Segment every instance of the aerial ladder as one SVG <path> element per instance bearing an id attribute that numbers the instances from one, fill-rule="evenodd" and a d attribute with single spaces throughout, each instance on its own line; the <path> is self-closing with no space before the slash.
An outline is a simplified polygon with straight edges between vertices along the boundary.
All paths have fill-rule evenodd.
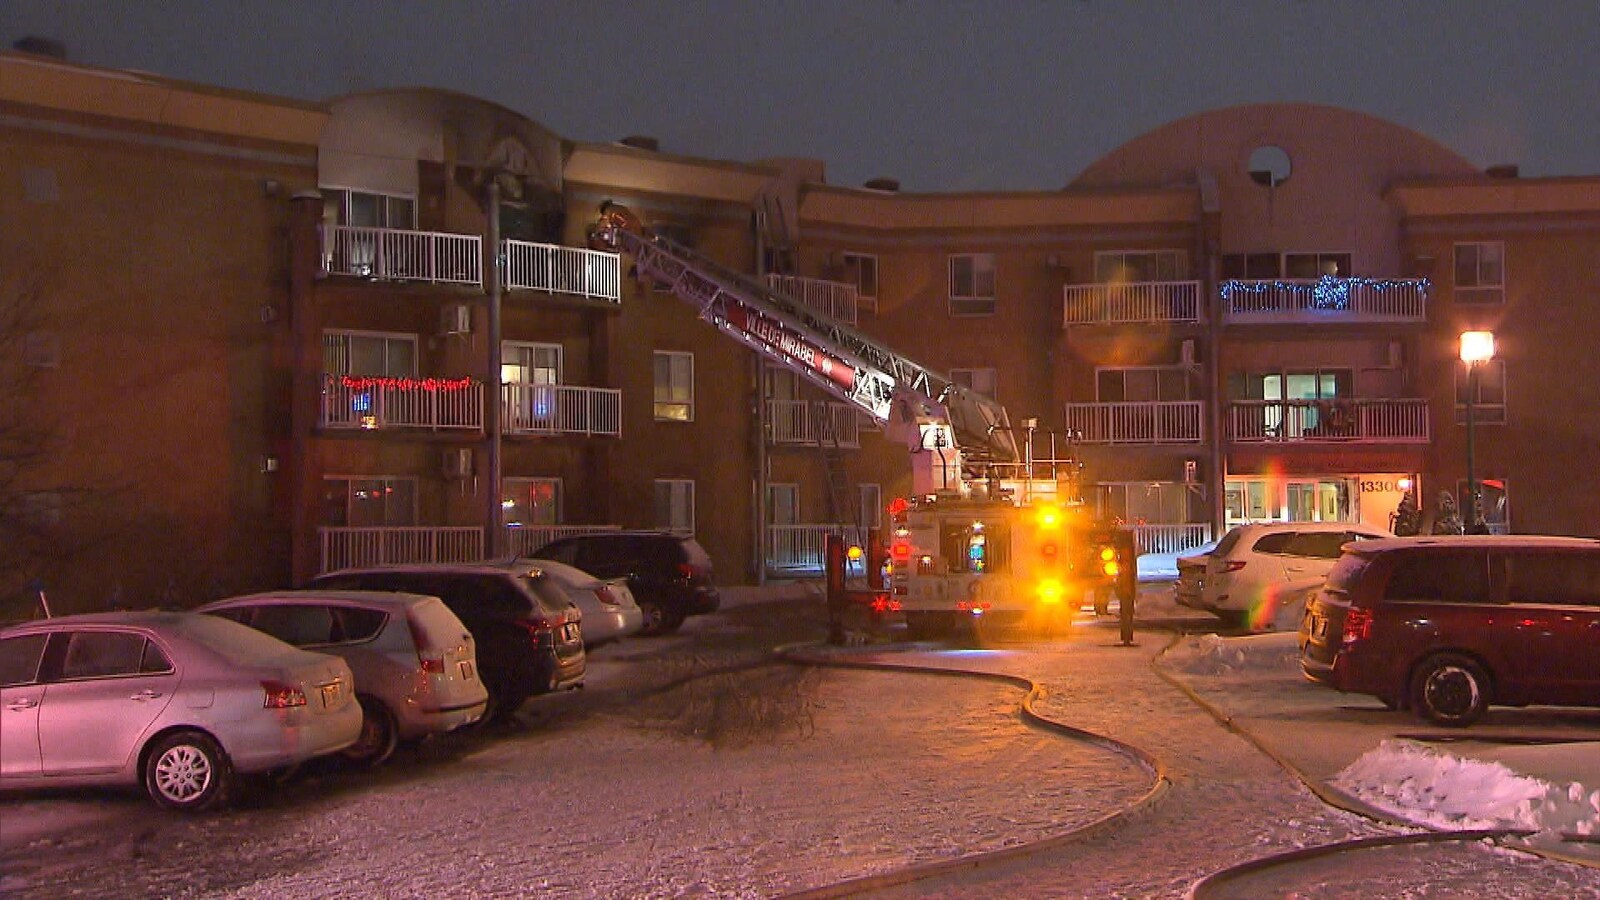
<path id="1" fill-rule="evenodd" d="M 888 546 L 868 548 L 870 591 L 860 594 L 876 608 L 903 611 L 914 631 L 944 631 L 966 617 L 1025 617 L 1058 613 L 1072 595 L 1112 585 L 1127 605 L 1132 598 L 1135 561 L 1130 532 L 1094 521 L 1075 495 L 1066 503 L 1019 503 L 1014 490 L 1002 489 L 1000 471 L 1020 471 L 1024 486 L 1033 483 L 1036 459 L 1020 457 L 1015 431 L 1002 405 L 915 361 L 861 331 L 816 312 L 791 297 L 648 229 L 627 207 L 607 201 L 590 233 L 591 244 L 633 257 L 638 275 L 656 282 L 698 309 L 700 318 L 831 395 L 873 417 L 889 439 L 905 442 L 911 457 L 912 494 L 891 506 L 894 528 Z M 1078 465 L 1075 460 L 1048 460 L 1052 475 L 1064 465 L 1075 490 Z M 828 550 L 830 593 L 841 576 L 832 570 L 837 548 Z M 880 583 L 876 561 L 886 553 L 890 578 Z"/>

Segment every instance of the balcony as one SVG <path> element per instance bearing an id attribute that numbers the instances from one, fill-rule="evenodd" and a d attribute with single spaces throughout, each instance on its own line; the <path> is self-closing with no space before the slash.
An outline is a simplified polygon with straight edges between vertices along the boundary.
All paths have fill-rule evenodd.
<path id="1" fill-rule="evenodd" d="M 1204 440 L 1203 410 L 1201 401 L 1154 401 L 1069 404 L 1065 406 L 1065 426 L 1070 431 L 1081 434 L 1080 442 L 1095 444 L 1201 444 Z"/>
<path id="2" fill-rule="evenodd" d="M 1211 541 L 1211 525 L 1207 523 L 1139 523 L 1131 526 L 1135 533 L 1136 545 L 1140 554 L 1171 555 L 1193 550 Z"/>
<path id="3" fill-rule="evenodd" d="M 510 554 L 517 557 L 531 557 L 546 544 L 557 539 L 577 535 L 619 530 L 616 525 L 507 525 L 506 529 L 507 547 Z"/>
<path id="4" fill-rule="evenodd" d="M 1123 323 L 1198 322 L 1200 318 L 1200 283 L 1196 281 L 1099 283 L 1064 286 L 1064 326 Z"/>
<path id="5" fill-rule="evenodd" d="M 804 306 L 820 316 L 851 325 L 857 324 L 859 301 L 857 286 L 847 283 L 794 276 L 768 275 L 769 287 L 798 301 Z"/>
<path id="6" fill-rule="evenodd" d="M 1428 402 L 1422 399 L 1342 399 L 1338 400 L 1252 401 L 1233 401 L 1227 412 L 1228 439 L 1237 443 L 1285 442 L 1314 443 L 1426 444 L 1430 438 Z"/>
<path id="7" fill-rule="evenodd" d="M 620 436 L 620 391 L 615 389 L 517 382 L 507 382 L 502 385 L 503 405 L 503 432 L 508 435 L 551 435 Z"/>
<path id="8" fill-rule="evenodd" d="M 856 526 L 824 524 L 795 524 L 791 525 L 769 525 L 765 561 L 767 570 L 792 574 L 802 572 L 820 572 L 824 569 L 823 550 L 826 535 L 833 533 L 842 534 L 848 544 L 864 546 L 867 530 Z"/>
<path id="9" fill-rule="evenodd" d="M 416 563 L 470 562 L 484 559 L 482 527 L 386 526 L 382 527 L 319 527 L 321 547 L 321 573 L 355 567 Z"/>
<path id="10" fill-rule="evenodd" d="M 502 243 L 505 288 L 535 290 L 615 304 L 621 303 L 621 275 L 620 258 L 617 254 L 578 248 L 505 239 Z"/>
<path id="11" fill-rule="evenodd" d="M 473 379 L 411 378 L 324 375 L 319 423 L 322 428 L 356 430 L 419 429 L 433 431 L 481 431 L 483 427 L 483 384 Z"/>
<path id="12" fill-rule="evenodd" d="M 1288 280 L 1231 280 L 1220 283 L 1219 290 L 1225 321 L 1236 324 L 1318 323 L 1323 324 L 1423 323 L 1426 318 L 1426 302 L 1430 284 L 1426 279 L 1389 279 L 1343 278 L 1329 276 L 1318 279 Z"/>
<path id="13" fill-rule="evenodd" d="M 832 402 L 789 400 L 768 400 L 769 441 L 776 445 L 800 445 L 834 447 L 856 449 L 860 447 L 859 428 L 862 417 L 858 408 L 849 404 Z"/>
<path id="14" fill-rule="evenodd" d="M 324 273 L 376 279 L 482 286 L 482 244 L 480 236 L 368 227 L 323 225 L 321 229 Z"/>

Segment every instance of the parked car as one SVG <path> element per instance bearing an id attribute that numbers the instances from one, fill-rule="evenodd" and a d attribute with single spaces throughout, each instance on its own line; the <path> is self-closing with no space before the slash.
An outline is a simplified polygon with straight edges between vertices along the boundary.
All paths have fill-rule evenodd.
<path id="1" fill-rule="evenodd" d="M 515 561 L 495 563 L 453 563 L 402 565 L 341 570 L 314 578 L 307 587 L 322 590 L 368 590 L 405 592 L 438 597 L 460 619 L 474 639 L 479 673 L 489 696 L 484 720 L 509 718 L 530 696 L 581 686 L 586 666 L 580 613 L 557 584 L 534 565 Z"/>
<path id="2" fill-rule="evenodd" d="M 1303 671 L 1309 679 L 1346 692 L 1374 695 L 1390 708 L 1406 707 L 1441 725 L 1466 726 L 1477 720 L 1490 705 L 1521 706 L 1535 704 L 1600 706 L 1600 541 L 1574 538 L 1522 536 L 1431 536 L 1350 544 L 1309 607 L 1301 632 Z"/>
<path id="3" fill-rule="evenodd" d="M 355 676 L 356 695 L 364 714 L 361 739 L 343 751 L 345 757 L 361 765 L 376 765 L 387 759 L 401 741 L 413 741 L 475 722 L 484 714 L 488 696 L 477 670 L 474 639 L 458 617 L 436 597 L 405 593 L 354 591 L 279 591 L 230 598 L 203 606 L 198 610 L 245 624 L 292 645 L 339 656 L 347 662 Z"/>
<path id="4" fill-rule="evenodd" d="M 6 788 L 138 784 L 160 805 L 181 810 L 201 810 L 224 803 L 239 775 L 276 771 L 348 747 L 360 737 L 362 716 L 349 666 L 337 657 L 304 651 L 237 623 L 195 613 L 146 611 L 64 616 L 0 629 L 0 785 Z"/>
<path id="5" fill-rule="evenodd" d="M 1240 525 L 1227 532 L 1211 552 L 1178 558 L 1177 602 L 1214 613 L 1229 627 L 1260 631 L 1297 628 L 1303 616 L 1305 600 L 1321 585 L 1347 542 L 1394 537 L 1388 531 L 1353 523 L 1281 522 Z"/>
<path id="6" fill-rule="evenodd" d="M 577 535 L 552 541 L 531 554 L 534 558 L 555 560 L 577 568 L 603 580 L 624 578 L 644 616 L 643 635 L 659 635 L 677 630 L 688 616 L 714 612 L 720 607 L 720 595 L 714 583 L 712 563 L 707 553 L 693 538 L 662 531 L 611 531 Z"/>
<path id="7" fill-rule="evenodd" d="M 528 563 L 537 567 L 558 583 L 582 613 L 582 629 L 586 650 L 641 632 L 643 625 L 643 614 L 633 597 L 625 578 L 603 581 L 577 568 L 554 560 L 530 559 Z"/>

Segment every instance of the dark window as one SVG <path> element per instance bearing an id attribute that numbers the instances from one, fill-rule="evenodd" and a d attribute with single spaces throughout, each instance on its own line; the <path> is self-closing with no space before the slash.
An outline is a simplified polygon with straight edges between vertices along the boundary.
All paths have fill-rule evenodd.
<path id="1" fill-rule="evenodd" d="M 552 560 L 575 566 L 578 549 L 578 543 L 570 541 L 561 541 L 550 544 L 539 550 L 535 555 L 539 558 Z"/>
<path id="2" fill-rule="evenodd" d="M 65 679 L 98 677 L 135 674 L 141 671 L 146 640 L 142 635 L 122 632 L 75 632 L 70 634 L 61 676 Z"/>
<path id="3" fill-rule="evenodd" d="M 1265 534 L 1256 541 L 1252 548 L 1255 553 L 1271 553 L 1275 554 L 1288 552 L 1289 543 L 1296 537 L 1296 533 L 1286 531 Z"/>
<path id="4" fill-rule="evenodd" d="M 253 627 L 280 640 L 295 646 L 321 645 L 333 642 L 333 616 L 327 606 L 302 604 L 287 605 L 266 605 L 258 607 L 249 623 Z"/>
<path id="5" fill-rule="evenodd" d="M 627 576 L 634 567 L 632 559 L 632 547 L 629 539 L 617 538 L 601 538 L 582 542 L 578 547 L 576 567 L 599 578 L 611 578 Z"/>
<path id="6" fill-rule="evenodd" d="M 1347 532 L 1302 532 L 1295 534 L 1284 552 L 1298 556 L 1322 559 L 1337 559 L 1341 554 L 1341 546 L 1351 538 Z"/>
<path id="7" fill-rule="evenodd" d="M 1213 554 L 1219 557 L 1224 557 L 1228 555 L 1238 543 L 1242 536 L 1242 529 L 1238 528 L 1234 528 L 1227 532 L 1214 549 Z"/>
<path id="8" fill-rule="evenodd" d="M 378 610 L 350 607 L 332 607 L 331 611 L 335 619 L 335 631 L 336 639 L 342 642 L 361 642 L 373 639 L 381 632 L 388 620 L 388 614 Z"/>
<path id="9" fill-rule="evenodd" d="M 1409 555 L 1398 562 L 1386 585 L 1385 598 L 1390 600 L 1462 603 L 1488 603 L 1490 598 L 1487 557 L 1483 552 L 1450 553 Z"/>
<path id="10" fill-rule="evenodd" d="M 29 684 L 36 680 L 48 634 L 29 634 L 0 640 L 0 688 Z"/>
<path id="11" fill-rule="evenodd" d="M 1600 556 L 1561 554 L 1508 554 L 1505 559 L 1508 601 L 1521 604 L 1600 606 Z"/>
<path id="12" fill-rule="evenodd" d="M 1357 554 L 1345 554 L 1335 564 L 1328 574 L 1326 584 L 1329 589 L 1347 593 L 1361 578 L 1369 565 L 1370 557 Z"/>
<path id="13" fill-rule="evenodd" d="M 140 669 L 140 674 L 158 674 L 172 671 L 174 667 L 170 660 L 160 647 L 152 641 L 147 641 L 145 647 Z"/>

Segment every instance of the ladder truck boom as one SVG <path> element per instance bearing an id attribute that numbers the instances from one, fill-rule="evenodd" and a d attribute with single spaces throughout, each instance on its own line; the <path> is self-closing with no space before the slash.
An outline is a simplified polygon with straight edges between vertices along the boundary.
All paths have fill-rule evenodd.
<path id="1" fill-rule="evenodd" d="M 812 310 L 788 296 L 651 231 L 625 206 L 607 201 L 590 238 L 605 248 L 633 256 L 639 273 L 667 286 L 675 295 L 698 308 L 703 319 L 838 398 L 859 408 L 891 431 L 900 425 L 902 435 L 915 436 L 918 422 L 948 425 L 954 452 L 976 463 L 1015 463 L 1020 458 L 1005 408 L 993 401 L 912 360 L 872 337 Z"/>

